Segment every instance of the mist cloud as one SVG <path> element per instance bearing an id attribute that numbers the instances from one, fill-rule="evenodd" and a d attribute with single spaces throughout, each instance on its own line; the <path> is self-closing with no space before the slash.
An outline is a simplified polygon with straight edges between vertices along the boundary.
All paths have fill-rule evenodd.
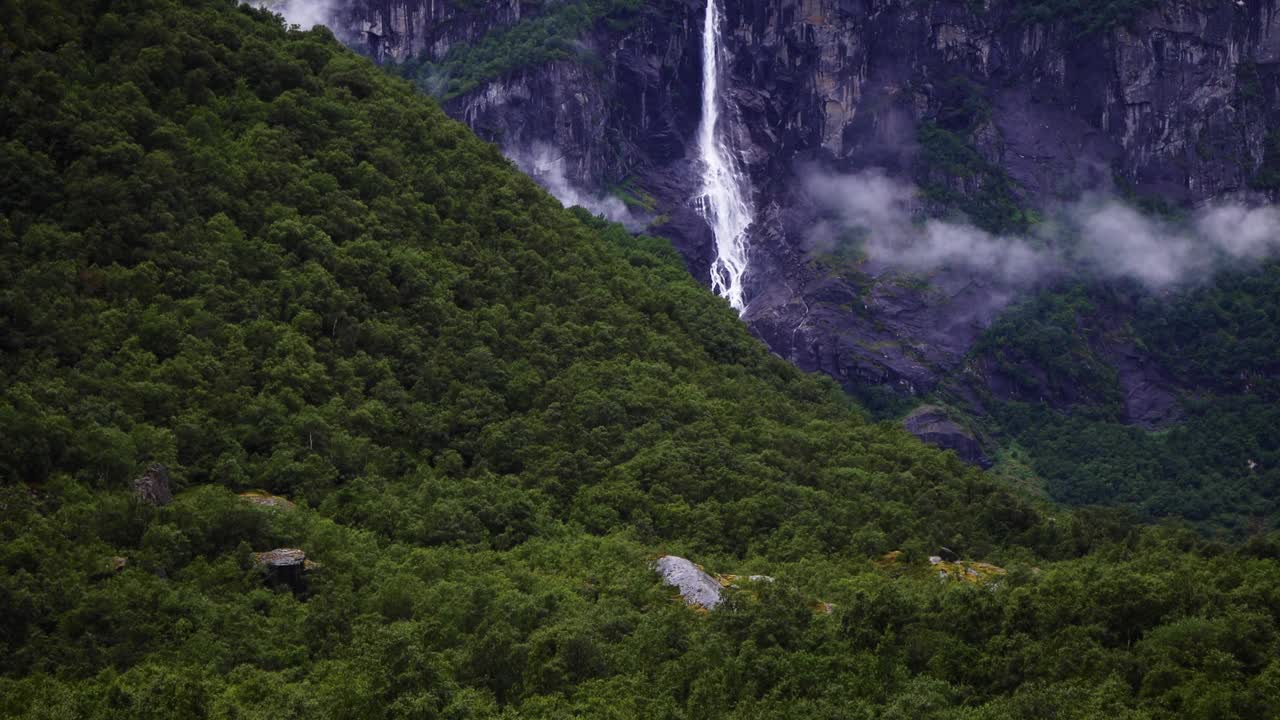
<path id="1" fill-rule="evenodd" d="M 502 152 L 523 171 L 559 200 L 566 207 L 578 206 L 614 222 L 618 222 L 633 231 L 642 229 L 645 223 L 634 217 L 625 203 L 617 197 L 592 195 L 571 183 L 566 177 L 564 155 L 555 148 L 543 143 L 535 143 L 528 148 L 506 148 Z"/>
<path id="2" fill-rule="evenodd" d="M 307 31 L 316 25 L 327 25 L 334 16 L 336 0 L 259 0 L 251 4 L 283 16 L 288 24 L 297 25 Z"/>
<path id="3" fill-rule="evenodd" d="M 1032 235 L 995 235 L 968 224 L 925 218 L 916 188 L 888 177 L 880 170 L 870 170 L 849 176 L 812 171 L 801 174 L 804 188 L 815 205 L 836 218 L 816 228 L 810 240 L 818 246 L 832 242 L 838 231 L 862 228 L 866 233 L 864 249 L 872 261 L 908 270 L 925 272 L 947 267 L 968 269 L 1011 284 L 1031 283 L 1051 275 L 1070 273 L 1133 279 L 1157 290 L 1201 279 L 1227 265 L 1280 255 L 1280 210 L 1270 206 L 1252 208 L 1234 204 L 1213 205 L 1199 211 L 1187 222 L 1181 223 L 1150 217 L 1112 198 L 1090 197 L 1062 207 Z"/>
<path id="4" fill-rule="evenodd" d="M 1010 283 L 1029 281 L 1055 269 L 1059 265 L 1057 257 L 1035 246 L 1026 238 L 995 235 L 970 225 L 924 218 L 915 188 L 890 178 L 881 171 L 875 170 L 852 175 L 833 175 L 815 172 L 804 175 L 804 184 L 809 195 L 819 207 L 836 215 L 836 227 L 819 226 L 816 237 L 818 244 L 829 242 L 840 229 L 862 228 L 866 230 L 865 250 L 871 259 L 913 271 L 928 271 L 943 267 L 963 267 L 980 271 Z"/>

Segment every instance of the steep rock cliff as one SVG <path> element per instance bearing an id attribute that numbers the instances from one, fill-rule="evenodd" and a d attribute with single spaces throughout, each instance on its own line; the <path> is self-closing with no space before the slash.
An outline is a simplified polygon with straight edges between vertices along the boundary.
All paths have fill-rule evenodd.
<path id="1" fill-rule="evenodd" d="M 516 23 L 539 7 L 537 3 L 524 3 L 519 0 L 503 0 L 480 3 L 461 3 L 442 0 L 351 0 L 334 4 L 328 25 L 344 43 L 380 62 L 403 62 L 414 57 L 425 56 L 432 59 L 443 58 L 453 46 L 473 43 L 496 29 Z"/>
<path id="2" fill-rule="evenodd" d="M 1280 0 L 1158 0 L 1134 15 L 1100 20 L 1081 11 L 1056 14 L 1029 0 L 965 3 L 888 0 L 722 0 L 729 57 L 725 111 L 756 193 L 746 320 L 777 353 L 806 369 L 826 372 L 852 388 L 873 384 L 916 395 L 949 384 L 980 410 L 983 396 L 1017 396 L 993 364 L 971 354 L 974 343 L 1013 294 L 979 272 L 944 269 L 925 278 L 906 276 L 869 258 L 851 268 L 823 265 L 809 232 L 822 214 L 806 197 L 797 178 L 815 164 L 838 172 L 878 167 L 963 198 L 997 189 L 1022 206 L 1038 207 L 1094 189 L 1190 203 L 1246 192 L 1267 155 L 1267 135 L 1280 107 Z M 624 23 L 600 16 L 577 37 L 574 57 L 505 67 L 445 101 L 446 109 L 514 156 L 535 146 L 552 148 L 566 180 L 589 193 L 606 193 L 624 184 L 645 200 L 632 208 L 653 233 L 672 238 L 696 276 L 706 277 L 713 250 L 709 231 L 693 206 L 699 184 L 693 141 L 699 120 L 701 0 L 659 0 L 631 13 Z M 381 61 L 442 63 L 453 49 L 497 36 L 555 6 L 516 2 L 453 3 L 442 0 L 345 0 L 331 24 L 340 38 Z M 1116 362 L 1130 420 L 1154 426 L 1173 416 L 1171 391 L 1135 344 L 1111 335 L 1102 354 Z M 958 176 L 938 167 L 919 144 L 922 126 L 959 136 L 997 175 Z M 1068 405 L 1072 397 L 1048 397 Z"/>

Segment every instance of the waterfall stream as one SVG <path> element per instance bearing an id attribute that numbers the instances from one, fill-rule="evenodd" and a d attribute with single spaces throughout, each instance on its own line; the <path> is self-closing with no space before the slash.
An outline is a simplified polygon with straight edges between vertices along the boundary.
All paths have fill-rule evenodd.
<path id="1" fill-rule="evenodd" d="M 748 182 L 736 163 L 729 140 L 721 121 L 719 83 L 720 63 L 723 53 L 721 45 L 720 16 L 716 0 L 707 0 L 703 38 L 702 116 L 698 140 L 699 154 L 703 164 L 702 186 L 698 204 L 699 210 L 712 229 L 715 242 L 716 257 L 711 267 L 711 280 L 713 291 L 727 299 L 740 314 L 745 308 L 742 281 L 747 268 L 746 232 L 753 216 Z"/>

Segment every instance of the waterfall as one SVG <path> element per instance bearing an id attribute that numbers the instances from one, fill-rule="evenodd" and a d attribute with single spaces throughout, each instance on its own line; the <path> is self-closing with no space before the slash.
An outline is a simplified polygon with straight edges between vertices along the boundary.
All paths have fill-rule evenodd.
<path id="1" fill-rule="evenodd" d="M 707 0 L 703 38 L 702 116 L 699 130 L 698 147 L 703 167 L 702 185 L 698 205 L 700 212 L 710 225 L 715 241 L 716 257 L 711 267 L 711 286 L 717 294 L 727 298 L 731 305 L 741 313 L 745 308 L 742 280 L 747 268 L 746 231 L 751 222 L 752 212 L 749 187 L 734 158 L 727 134 L 721 126 L 719 87 L 721 49 L 720 16 L 715 0 Z"/>

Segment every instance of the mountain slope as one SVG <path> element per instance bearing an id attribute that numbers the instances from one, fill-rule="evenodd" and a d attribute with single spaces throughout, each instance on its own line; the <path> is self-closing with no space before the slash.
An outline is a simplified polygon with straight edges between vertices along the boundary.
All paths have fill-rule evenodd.
<path id="1" fill-rule="evenodd" d="M 830 473 L 837 467 L 900 483 L 905 500 L 949 478 L 940 508 L 957 534 L 984 537 L 960 502 L 1000 493 L 992 484 L 888 430 L 863 423 L 832 391 L 773 359 L 739 327 L 731 313 L 683 274 L 669 249 L 571 214 L 430 103 L 317 35 L 281 36 L 244 13 L 222 13 L 204 30 L 202 15 L 182 14 L 187 23 L 99 41 L 128 24 L 112 13 L 85 22 L 86 52 L 37 34 L 26 42 L 62 51 L 24 53 L 8 69 L 14 102 L 3 116 L 12 168 L 35 168 L 9 179 L 4 276 L 5 468 L 10 477 L 37 483 L 63 472 L 95 487 L 118 486 L 149 461 L 166 462 L 185 483 L 261 487 L 321 504 L 344 482 L 378 482 L 419 472 L 492 479 L 530 493 L 527 522 L 563 513 L 614 483 L 642 488 L 637 498 L 595 498 L 648 518 L 656 537 L 705 533 L 708 545 L 740 554 L 760 532 L 727 537 L 701 516 L 733 515 L 745 497 L 786 492 L 791 508 L 868 514 Z M 777 508 L 750 512 L 762 530 L 787 521 Z M 41 111 L 16 114 L 27 102 Z"/>
<path id="2" fill-rule="evenodd" d="M 757 213 L 751 231 L 747 323 L 774 351 L 805 370 L 826 372 L 877 416 L 900 418 L 921 403 L 945 405 L 985 441 L 985 453 L 1007 471 L 1010 457 L 1025 452 L 1040 484 L 1059 502 L 1121 504 L 1152 520 L 1179 516 L 1209 532 L 1244 536 L 1253 525 L 1280 526 L 1273 488 L 1278 471 L 1265 378 L 1275 374 L 1275 261 L 1216 277 L 1210 262 L 1155 292 L 1106 266 L 1158 267 L 1179 256 L 1175 236 L 1197 203 L 1275 199 L 1276 123 L 1280 114 L 1280 14 L 1275 0 L 1205 3 L 1170 0 L 806 3 L 789 0 L 722 0 L 724 126 L 751 176 Z M 445 108 L 569 200 L 619 216 L 674 241 L 695 277 L 707 279 L 715 247 L 692 199 L 698 197 L 702 2 L 453 2 L 342 0 L 324 18 L 344 41 L 440 96 Z M 1125 232 L 1099 266 L 1056 275 L 1057 256 L 1041 246 L 1077 214 L 1080 194 L 1100 193 L 1146 213 L 1158 239 L 1142 251 L 1122 249 L 1137 231 Z M 856 172 L 883 170 L 915 217 L 945 218 L 957 235 L 909 243 L 899 228 L 840 228 L 840 216 L 862 196 L 887 204 Z M 1010 283 L 998 270 L 1015 249 L 1036 254 L 1038 267 Z M 1180 358 L 1205 337 L 1218 347 L 1188 373 Z M 1181 423 L 1184 440 L 1167 441 L 1159 432 Z M 1063 255 L 1075 253 L 1076 239 L 1057 238 Z M 1095 459 L 1097 446 L 1118 448 Z M 1195 298 L 1214 295 L 1212 309 Z"/>
<path id="3" fill-rule="evenodd" d="M 1206 546 L 1179 530 L 1136 532 L 1106 513 L 1070 514 L 1030 506 L 994 481 L 886 425 L 869 423 L 835 390 L 766 353 L 722 302 L 695 285 L 666 245 L 567 211 L 413 89 L 342 49 L 325 31 L 287 32 L 270 15 L 218 0 L 117 3 L 17 2 L 0 9 L 0 153 L 0 380 L 0 715 L 28 717 L 638 717 L 792 716 L 1037 717 L 1043 709 L 1159 718 L 1226 707 L 1240 718 L 1270 714 L 1278 705 L 1276 540 L 1259 536 L 1247 547 Z M 739 592 L 708 618 L 677 603 L 648 567 L 661 552 L 686 553 L 719 573 L 772 573 L 776 582 Z M 999 585 L 941 582 L 925 558 L 939 546 L 1009 567 Z M 299 547 L 319 566 L 284 583 L 265 577 L 253 552 Z M 178 497 L 158 508 L 130 493 L 130 481 L 155 461 L 168 466 Z M 298 507 L 259 508 L 232 493 L 258 488 L 293 499 Z"/>

